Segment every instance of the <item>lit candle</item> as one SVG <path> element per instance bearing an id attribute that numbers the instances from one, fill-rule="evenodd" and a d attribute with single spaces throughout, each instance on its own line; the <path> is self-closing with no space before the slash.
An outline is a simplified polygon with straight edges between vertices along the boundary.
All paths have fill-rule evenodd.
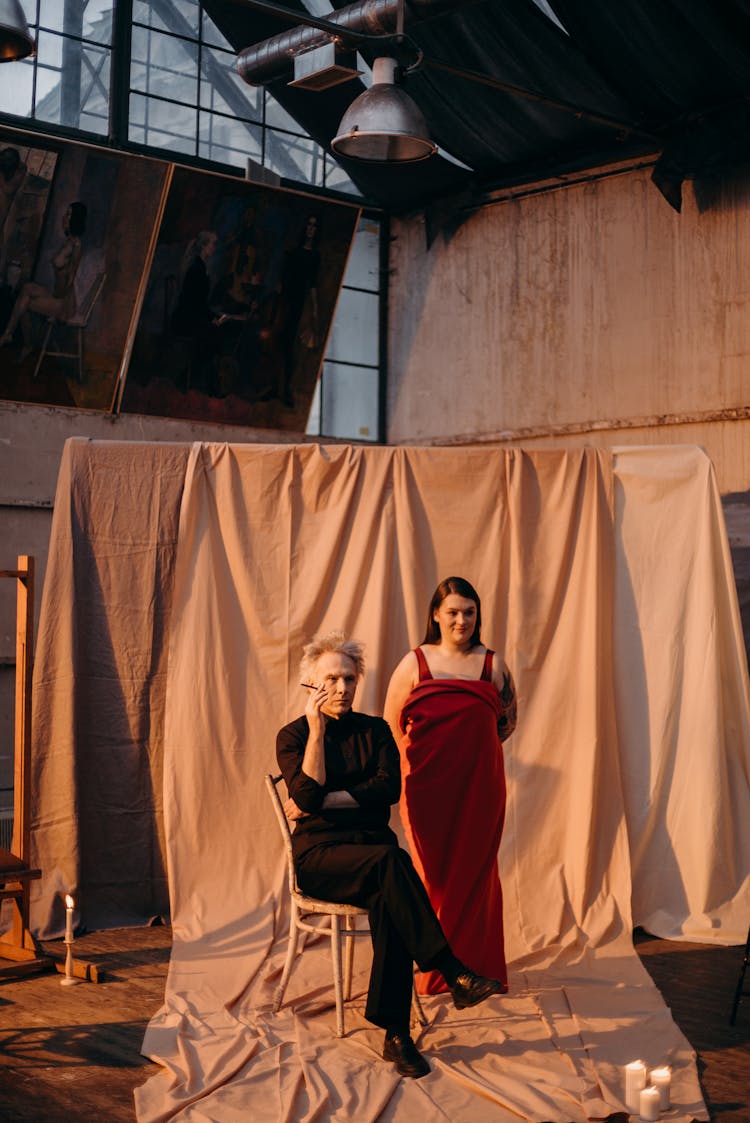
<path id="1" fill-rule="evenodd" d="M 660 1095 L 659 1091 L 656 1087 L 650 1086 L 640 1091 L 639 1098 L 639 1109 L 640 1119 L 651 1123 L 658 1120 L 660 1109 Z"/>
<path id="2" fill-rule="evenodd" d="M 70 944 L 73 940 L 73 920 L 74 900 L 70 895 L 66 895 L 65 899 L 66 907 L 66 919 L 65 942 Z"/>
<path id="3" fill-rule="evenodd" d="M 670 1105 L 671 1071 L 670 1067 L 665 1065 L 651 1070 L 649 1078 L 650 1084 L 658 1089 L 660 1097 L 660 1104 L 661 1110 L 668 1110 Z"/>
<path id="4" fill-rule="evenodd" d="M 634 1113 L 638 1112 L 640 1107 L 640 1094 L 646 1085 L 646 1076 L 647 1072 L 645 1064 L 641 1060 L 636 1060 L 625 1066 L 625 1101 L 629 1112 Z"/>

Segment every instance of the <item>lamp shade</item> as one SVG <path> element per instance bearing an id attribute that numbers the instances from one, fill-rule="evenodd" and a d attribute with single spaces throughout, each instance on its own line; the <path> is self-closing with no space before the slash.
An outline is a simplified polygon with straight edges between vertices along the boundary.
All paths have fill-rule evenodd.
<path id="1" fill-rule="evenodd" d="M 0 62 L 13 61 L 24 58 L 33 53 L 35 46 L 34 41 L 29 31 L 25 16 L 19 0 L 0 0 Z"/>
<path id="2" fill-rule="evenodd" d="M 331 141 L 331 149 L 337 155 L 369 162 L 398 163 L 414 162 L 428 158 L 436 152 L 437 146 L 430 138 L 424 116 L 411 97 L 401 88 L 394 84 L 395 60 L 388 58 L 377 58 L 373 66 L 373 85 L 355 99 L 343 115 L 337 136 Z"/>

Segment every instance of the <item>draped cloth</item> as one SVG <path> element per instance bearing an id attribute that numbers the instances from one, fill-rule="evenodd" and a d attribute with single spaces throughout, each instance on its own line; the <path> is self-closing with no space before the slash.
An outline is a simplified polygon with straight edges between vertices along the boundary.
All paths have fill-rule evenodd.
<path id="1" fill-rule="evenodd" d="M 750 898 L 750 717 L 744 649 L 719 498 L 711 464 L 699 448 L 538 450 L 221 445 L 163 446 L 73 440 L 67 444 L 59 481 L 35 659 L 32 825 L 35 862 L 45 873 L 32 889 L 35 927 L 60 934 L 65 924 L 60 892 L 72 892 L 87 927 L 149 916 L 164 881 L 155 854 L 165 856 L 174 940 L 163 1008 L 150 1021 L 142 1050 L 164 1067 L 135 1096 L 139 1123 L 288 1123 L 293 1121 L 463 1123 L 582 1123 L 624 1110 L 624 1065 L 636 1057 L 673 1068 L 671 1123 L 707 1120 L 692 1052 L 631 946 L 633 921 L 665 936 L 742 943 Z M 297 670 L 301 646 L 313 633 L 337 626 L 366 642 L 368 670 L 355 703 L 364 712 L 379 713 L 393 666 L 421 635 L 424 609 L 438 579 L 462 572 L 482 594 L 483 631 L 513 668 L 522 720 L 504 748 L 508 795 L 500 857 L 510 994 L 459 1012 L 444 994 L 422 999 L 431 1023 L 418 1039 L 434 1070 L 421 1081 L 402 1080 L 381 1058 L 382 1036 L 362 1016 L 371 955 L 359 941 L 344 1039 L 337 1038 L 327 941 L 309 942 L 294 967 L 282 1010 L 271 1011 L 288 935 L 288 897 L 280 838 L 262 778 L 274 765 L 275 732 L 305 708 Z"/>
<path id="2" fill-rule="evenodd" d="M 503 710 L 496 684 L 484 680 L 420 678 L 410 693 L 400 713 L 402 775 L 401 818 L 415 867 L 421 877 L 454 953 L 475 971 L 507 983 L 503 933 L 502 892 L 498 869 L 498 855 L 505 813 L 506 791 L 502 749 L 496 727 Z M 439 971 L 419 973 L 416 986 L 422 994 L 436 994 L 448 989 Z"/>

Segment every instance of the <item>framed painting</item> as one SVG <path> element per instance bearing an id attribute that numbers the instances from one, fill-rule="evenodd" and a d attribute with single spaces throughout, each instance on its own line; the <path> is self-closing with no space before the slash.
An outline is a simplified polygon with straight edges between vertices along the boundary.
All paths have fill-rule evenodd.
<path id="1" fill-rule="evenodd" d="M 359 213 L 358 207 L 206 172 L 174 166 L 158 233 L 120 402 L 122 411 L 304 431 Z"/>
<path id="2" fill-rule="evenodd" d="M 110 411 L 128 337 L 133 327 L 133 314 L 162 202 L 169 164 L 60 139 L 0 128 L 0 367 L 3 373 L 0 396 L 12 400 Z"/>

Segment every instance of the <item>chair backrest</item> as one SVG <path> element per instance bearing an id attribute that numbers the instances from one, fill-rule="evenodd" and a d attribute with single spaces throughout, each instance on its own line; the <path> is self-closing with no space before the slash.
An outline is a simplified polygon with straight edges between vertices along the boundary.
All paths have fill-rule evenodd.
<path id="1" fill-rule="evenodd" d="M 296 876 L 294 866 L 291 833 L 289 822 L 286 817 L 278 790 L 278 785 L 282 780 L 281 774 L 275 777 L 269 772 L 265 777 L 265 783 L 271 799 L 276 817 L 283 839 L 287 864 L 288 880 L 290 893 L 298 893 L 299 891 L 296 881 Z"/>
<path id="2" fill-rule="evenodd" d="M 94 275 L 93 279 L 75 314 L 68 322 L 72 326 L 86 327 L 105 283 L 107 276 L 106 271 L 101 271 Z"/>

